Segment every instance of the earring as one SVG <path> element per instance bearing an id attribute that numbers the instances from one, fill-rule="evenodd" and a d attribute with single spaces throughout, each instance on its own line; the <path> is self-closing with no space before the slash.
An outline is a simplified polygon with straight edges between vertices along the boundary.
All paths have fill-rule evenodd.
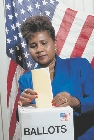
<path id="1" fill-rule="evenodd" d="M 57 52 L 58 48 L 55 48 L 55 52 Z"/>

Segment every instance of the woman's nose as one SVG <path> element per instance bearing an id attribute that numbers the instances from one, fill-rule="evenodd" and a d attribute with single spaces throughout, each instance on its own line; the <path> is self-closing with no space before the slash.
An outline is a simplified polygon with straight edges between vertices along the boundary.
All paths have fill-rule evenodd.
<path id="1" fill-rule="evenodd" d="M 38 52 L 43 51 L 43 47 L 40 43 L 37 47 L 36 51 Z"/>

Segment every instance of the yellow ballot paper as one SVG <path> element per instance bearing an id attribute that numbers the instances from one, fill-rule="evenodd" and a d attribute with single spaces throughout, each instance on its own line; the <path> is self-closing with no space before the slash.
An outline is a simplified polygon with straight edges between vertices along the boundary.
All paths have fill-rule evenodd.
<path id="1" fill-rule="evenodd" d="M 33 86 L 34 90 L 38 93 L 38 98 L 34 99 L 36 100 L 36 107 L 39 108 L 52 108 L 52 102 L 51 104 L 52 100 L 52 96 L 53 98 L 52 94 L 52 90 L 50 77 L 49 68 L 42 68 L 38 69 L 31 70 L 32 72 L 32 76 Z"/>

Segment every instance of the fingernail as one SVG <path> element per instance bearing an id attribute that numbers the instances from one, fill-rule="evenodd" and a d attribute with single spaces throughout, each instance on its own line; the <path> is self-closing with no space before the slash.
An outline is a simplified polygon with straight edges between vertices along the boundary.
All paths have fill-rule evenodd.
<path id="1" fill-rule="evenodd" d="M 23 103 L 19 102 L 19 105 L 22 106 L 22 104 Z"/>
<path id="2" fill-rule="evenodd" d="M 35 98 L 38 98 L 38 96 L 35 96 Z"/>
<path id="3" fill-rule="evenodd" d="M 53 99 L 52 102 L 50 103 L 53 103 Z"/>
<path id="4" fill-rule="evenodd" d="M 52 106 L 56 106 L 56 104 L 54 103 L 52 103 Z"/>
<path id="5" fill-rule="evenodd" d="M 36 91 L 35 94 L 36 95 L 38 95 Z"/>
<path id="6" fill-rule="evenodd" d="M 22 106 L 22 103 L 20 103 L 20 106 Z"/>
<path id="7" fill-rule="evenodd" d="M 29 99 L 30 103 L 32 100 L 33 99 Z"/>
<path id="8" fill-rule="evenodd" d="M 54 106 L 53 103 L 52 106 Z"/>

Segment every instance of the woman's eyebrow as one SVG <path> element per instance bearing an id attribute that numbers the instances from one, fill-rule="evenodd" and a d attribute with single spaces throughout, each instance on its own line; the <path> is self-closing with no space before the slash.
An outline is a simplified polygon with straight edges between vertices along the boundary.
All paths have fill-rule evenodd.
<path id="1" fill-rule="evenodd" d="M 47 41 L 47 39 L 44 39 L 40 40 L 40 42 L 43 41 Z"/>
<path id="2" fill-rule="evenodd" d="M 28 45 L 37 44 L 34 42 L 32 42 Z"/>

